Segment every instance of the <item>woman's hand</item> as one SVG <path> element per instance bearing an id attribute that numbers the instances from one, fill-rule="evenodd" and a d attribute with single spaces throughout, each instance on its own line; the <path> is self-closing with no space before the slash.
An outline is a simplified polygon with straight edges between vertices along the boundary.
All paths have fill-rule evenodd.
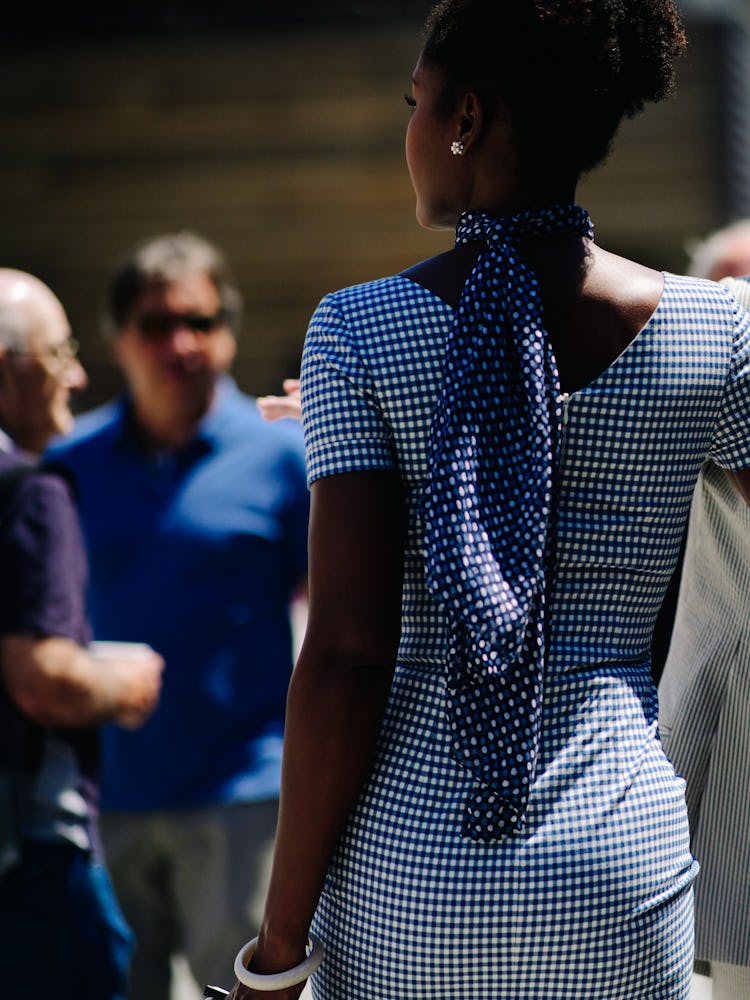
<path id="1" fill-rule="evenodd" d="M 307 959 L 305 947 L 291 947 L 277 942 L 276 946 L 270 945 L 262 931 L 258 938 L 244 946 L 242 950 L 242 962 L 252 973 L 269 976 L 279 975 L 293 982 L 301 975 L 310 974 L 320 963 L 322 945 L 315 939 L 313 951 Z M 296 1000 L 304 993 L 307 977 L 292 985 L 274 990 L 260 990 L 244 984 L 240 982 L 236 982 L 228 1000 L 245 1000 L 258 997 L 273 1000 Z M 300 963 L 305 963 L 307 968 L 299 968 Z M 306 996 L 309 1000 L 309 991 Z"/>
<path id="2" fill-rule="evenodd" d="M 251 997 L 255 1000 L 270 1000 L 298 1000 L 304 989 L 306 983 L 302 983 L 284 990 L 270 992 L 254 990 L 237 982 L 226 1000 L 250 1000 Z"/>
<path id="3" fill-rule="evenodd" d="M 282 385 L 285 396 L 266 396 L 257 398 L 256 402 L 265 420 L 272 421 L 285 417 L 301 419 L 300 379 L 285 379 Z"/>

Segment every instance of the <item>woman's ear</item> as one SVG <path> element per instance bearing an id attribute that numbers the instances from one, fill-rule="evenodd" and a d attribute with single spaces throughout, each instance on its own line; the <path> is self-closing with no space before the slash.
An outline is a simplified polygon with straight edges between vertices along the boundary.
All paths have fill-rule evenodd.
<path id="1" fill-rule="evenodd" d="M 486 144 L 500 143 L 503 149 L 513 149 L 516 143 L 514 126 L 508 104 L 502 99 L 492 100 L 490 104 L 477 91 L 469 91 L 464 96 L 457 111 L 458 133 L 456 140 L 462 154 L 467 153 L 481 141 Z"/>
<path id="2" fill-rule="evenodd" d="M 459 109 L 459 127 L 457 139 L 462 145 L 462 149 L 464 153 L 468 152 L 476 143 L 484 132 L 485 118 L 483 103 L 476 93 L 470 91 L 465 94 Z"/>

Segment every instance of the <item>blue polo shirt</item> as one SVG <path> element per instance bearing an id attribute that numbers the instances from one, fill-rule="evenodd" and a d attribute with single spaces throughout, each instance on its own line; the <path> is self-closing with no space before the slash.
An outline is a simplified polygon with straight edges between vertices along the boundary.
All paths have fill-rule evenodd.
<path id="1" fill-rule="evenodd" d="M 257 800 L 278 796 L 285 698 L 293 662 L 289 602 L 306 573 L 309 496 L 306 484 L 302 433 L 295 421 L 265 422 L 254 403 L 227 378 L 220 384 L 215 402 L 190 445 L 175 453 L 149 453 L 138 436 L 127 398 L 80 417 L 73 435 L 50 450 L 48 460 L 64 466 L 74 478 L 90 566 L 89 613 L 96 639 L 147 642 L 164 656 L 166 662 L 160 706 L 143 728 L 132 732 L 108 725 L 103 732 L 102 805 L 107 810 L 149 810 Z"/>

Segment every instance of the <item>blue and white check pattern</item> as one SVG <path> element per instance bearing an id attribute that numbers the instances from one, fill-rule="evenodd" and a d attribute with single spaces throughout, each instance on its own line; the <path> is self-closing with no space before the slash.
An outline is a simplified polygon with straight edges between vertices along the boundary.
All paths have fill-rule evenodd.
<path id="1" fill-rule="evenodd" d="M 540 755 L 524 831 L 489 845 L 462 837 L 463 808 L 474 781 L 452 758 L 445 685 L 446 628 L 441 608 L 427 591 L 418 503 L 427 474 L 427 437 L 441 382 L 442 362 L 453 310 L 427 290 L 400 275 L 341 291 L 324 299 L 310 324 L 303 360 L 303 399 L 309 478 L 367 469 L 396 469 L 406 488 L 409 521 L 399 662 L 374 768 L 332 865 L 314 927 L 326 943 L 326 958 L 312 985 L 318 1000 L 497 1000 L 505 996 L 520 1000 L 670 1000 L 687 997 L 691 971 L 693 862 L 689 848 L 683 786 L 661 751 L 647 657 L 654 620 L 673 566 L 698 470 L 707 456 L 729 469 L 750 466 L 750 320 L 725 289 L 711 283 L 666 274 L 664 295 L 653 317 L 612 366 L 565 402 L 558 518 L 557 571 L 549 602 L 549 646 Z"/>

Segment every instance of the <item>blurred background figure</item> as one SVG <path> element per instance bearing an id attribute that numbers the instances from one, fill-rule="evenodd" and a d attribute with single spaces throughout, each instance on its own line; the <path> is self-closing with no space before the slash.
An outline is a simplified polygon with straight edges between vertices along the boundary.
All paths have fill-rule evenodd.
<path id="1" fill-rule="evenodd" d="M 98 724 L 111 720 L 129 728 L 142 724 L 156 705 L 160 685 L 162 659 L 144 647 L 135 658 L 113 657 L 103 665 L 85 650 L 90 634 L 85 608 L 86 560 L 76 511 L 67 483 L 53 472 L 35 469 L 35 461 L 53 435 L 71 431 L 70 395 L 87 384 L 64 309 L 51 290 L 34 276 L 14 270 L 0 269 L 0 645 L 2 672 L 0 699 L 0 996 L 21 996 L 33 987 L 40 966 L 55 977 L 54 995 L 62 999 L 122 1000 L 133 941 L 115 900 L 101 856 L 97 826 Z"/>
<path id="2" fill-rule="evenodd" d="M 91 567 L 91 611 L 96 636 L 148 642 L 166 657 L 165 683 L 159 710 L 140 733 L 104 732 L 103 794 L 105 846 L 122 906 L 137 938 L 129 995 L 135 1000 L 168 1000 L 173 954 L 184 951 L 198 983 L 219 983 L 230 974 L 237 945 L 259 921 L 275 831 L 285 699 L 292 666 L 290 606 L 306 577 L 308 503 L 301 430 L 295 422 L 264 422 L 253 399 L 242 394 L 227 374 L 235 355 L 242 302 L 221 252 L 198 235 L 184 232 L 156 237 L 137 247 L 114 274 L 108 295 L 114 355 L 128 385 L 124 397 L 82 417 L 75 435 L 51 453 L 74 477 Z"/>
<path id="3" fill-rule="evenodd" d="M 284 395 L 279 396 L 271 395 L 258 398 L 257 402 L 264 419 L 271 421 L 287 417 L 294 419 L 301 419 L 301 384 L 299 379 L 289 379 L 283 381 L 282 387 Z"/>
<path id="4" fill-rule="evenodd" d="M 750 218 L 738 220 L 715 232 L 693 247 L 688 269 L 691 275 L 717 281 L 728 276 L 739 277 L 750 275 Z"/>
<path id="5" fill-rule="evenodd" d="M 702 469 L 693 499 L 672 641 L 659 686 L 661 737 L 676 770 L 686 778 L 692 849 L 702 868 L 696 884 L 696 970 L 711 975 L 713 1000 L 750 1000 L 750 511 L 721 469 L 709 460 Z M 741 221 L 715 233 L 697 248 L 690 267 L 695 275 L 717 279 L 727 275 L 750 274 L 750 220 Z M 749 281 L 729 278 L 725 282 L 744 307 L 750 309 Z"/>
<path id="6" fill-rule="evenodd" d="M 685 272 L 693 276 L 717 281 L 728 276 L 739 277 L 750 274 L 750 218 L 738 220 L 712 233 L 702 241 L 693 244 L 691 255 Z M 655 682 L 659 682 L 667 655 L 675 617 L 684 553 L 684 542 L 679 565 L 670 583 L 656 623 L 652 644 L 652 672 Z"/>

